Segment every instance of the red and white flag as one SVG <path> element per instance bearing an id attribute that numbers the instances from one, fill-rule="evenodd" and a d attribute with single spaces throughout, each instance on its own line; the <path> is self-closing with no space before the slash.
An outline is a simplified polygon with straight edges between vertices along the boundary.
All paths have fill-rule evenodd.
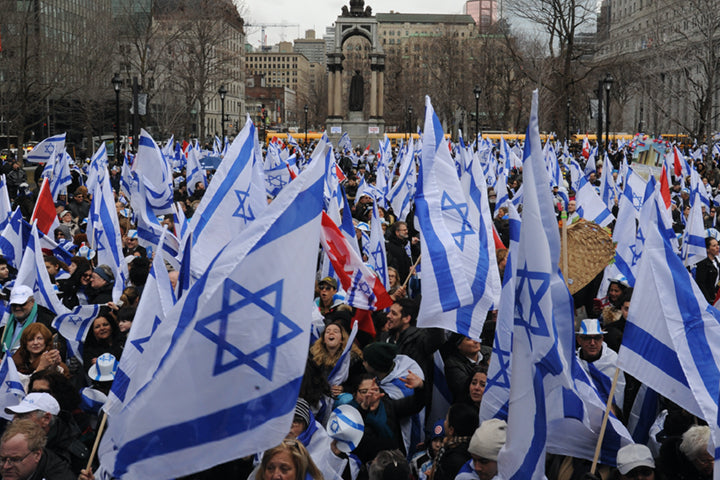
<path id="1" fill-rule="evenodd" d="M 33 213 L 32 212 L 31 222 L 37 220 L 37 227 L 43 234 L 48 235 L 60 226 L 52 195 L 50 191 L 49 182 L 48 178 L 44 178 Z M 54 234 L 50 236 L 54 239 Z"/>
<path id="2" fill-rule="evenodd" d="M 345 237 L 327 213 L 323 212 L 322 218 L 321 241 L 323 248 L 328 256 L 346 294 L 346 304 L 360 309 L 373 311 L 386 308 L 392 305 L 393 301 L 387 292 L 381 281 L 362 260 L 358 253 L 348 243 Z"/>

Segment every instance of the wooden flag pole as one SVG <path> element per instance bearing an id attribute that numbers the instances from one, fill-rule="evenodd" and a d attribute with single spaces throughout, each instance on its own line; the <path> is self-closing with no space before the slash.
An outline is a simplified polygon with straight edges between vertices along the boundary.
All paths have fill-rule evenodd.
<path id="1" fill-rule="evenodd" d="M 600 453 L 606 427 L 611 407 L 619 376 L 620 370 L 616 366 L 616 369 L 608 399 L 601 426 L 601 428 L 595 450 L 592 466 L 590 471 L 591 475 L 595 473 Z"/>
<path id="2" fill-rule="evenodd" d="M 419 255 L 416 261 L 411 268 L 407 277 L 401 287 L 404 288 L 406 287 L 410 279 L 414 272 L 416 267 L 419 263 L 421 258 L 421 255 Z"/>
<path id="3" fill-rule="evenodd" d="M 107 414 L 101 409 L 101 415 L 102 417 L 98 429 L 93 447 L 89 457 L 88 463 L 86 469 L 90 470 L 91 467 L 100 442 L 107 418 Z"/>

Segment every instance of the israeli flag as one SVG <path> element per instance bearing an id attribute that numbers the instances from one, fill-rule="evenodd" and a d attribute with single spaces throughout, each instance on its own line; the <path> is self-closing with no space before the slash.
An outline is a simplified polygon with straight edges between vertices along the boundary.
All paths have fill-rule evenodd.
<path id="1" fill-rule="evenodd" d="M 411 138 L 409 148 L 404 149 L 399 159 L 400 165 L 398 178 L 388 194 L 388 199 L 399 220 L 404 221 L 411 209 L 416 188 L 417 176 L 416 165 L 414 160 L 413 141 Z"/>
<path id="2" fill-rule="evenodd" d="M 7 420 L 12 421 L 14 416 L 12 413 L 6 413 L 4 408 L 17 406 L 25 396 L 25 390 L 22 383 L 11 355 L 5 355 L 0 364 L 0 418 Z"/>
<path id="3" fill-rule="evenodd" d="M 114 302 L 120 299 L 128 277 L 128 268 L 123 256 L 121 232 L 115 206 L 114 195 L 110 184 L 108 175 L 103 175 L 95 185 L 90 211 L 90 219 L 88 231 L 88 239 L 92 248 L 96 251 L 98 264 L 106 264 L 112 269 L 115 279 L 112 295 Z"/>
<path id="4" fill-rule="evenodd" d="M 127 338 L 105 409 L 110 416 L 119 413 L 125 403 L 134 397 L 142 386 L 148 382 L 159 366 L 156 362 L 161 358 L 150 354 L 146 354 L 145 348 L 160 324 L 166 320 L 175 303 L 174 296 L 168 273 L 161 255 L 155 255 L 152 262 L 152 266 L 135 314 L 135 318 Z M 160 247 L 164 243 L 168 230 L 164 230 L 160 240 Z"/>
<path id="5" fill-rule="evenodd" d="M 429 97 L 426 97 L 426 108 L 425 127 L 419 177 L 415 201 L 415 214 L 416 228 L 420 231 L 423 278 L 421 286 L 423 299 L 418 317 L 418 324 L 424 326 L 432 325 L 437 317 L 448 319 L 444 324 L 454 324 L 455 310 L 472 303 L 473 299 L 471 280 L 475 278 L 476 264 L 467 264 L 463 252 L 465 248 L 471 249 L 472 240 L 478 233 L 477 226 L 469 219 L 470 209 L 461 187 L 453 161 L 450 155 L 440 122 L 433 109 Z"/>
<path id="6" fill-rule="evenodd" d="M 57 156 L 61 155 L 65 148 L 66 133 L 62 133 L 45 139 L 36 145 L 27 155 L 26 160 L 32 163 L 49 163 Z"/>
<path id="7" fill-rule="evenodd" d="M 53 201 L 56 201 L 59 195 L 67 192 L 67 186 L 72 183 L 72 178 L 70 166 L 70 162 L 71 158 L 67 152 L 63 151 L 62 154 L 57 155 L 53 164 L 50 185 L 50 190 L 52 195 Z"/>
<path id="8" fill-rule="evenodd" d="M 4 229 L 8 222 L 12 214 L 12 209 L 11 202 L 9 196 L 8 187 L 5 175 L 0 175 L 0 232 Z"/>
<path id="9" fill-rule="evenodd" d="M 510 240 L 500 299 L 493 345 L 493 351 L 488 370 L 486 387 L 480 407 L 480 422 L 492 418 L 498 418 L 507 421 L 507 417 L 509 405 L 512 342 L 514 319 L 515 289 L 515 263 L 518 253 L 518 245 L 520 238 L 520 232 L 521 218 L 513 205 L 509 204 L 508 209 Z"/>
<path id="10" fill-rule="evenodd" d="M 158 216 L 172 213 L 173 203 L 173 185 L 172 170 L 169 163 L 153 139 L 145 130 L 141 128 L 138 151 L 132 166 L 132 171 L 137 174 L 140 182 L 144 183 L 146 196 L 146 201 L 150 206 L 154 216 Z"/>
<path id="11" fill-rule="evenodd" d="M 264 211 L 267 206 L 264 183 L 258 184 L 254 182 L 253 168 L 254 164 L 257 134 L 253 123 L 248 121 L 243 129 L 234 140 L 215 174 L 215 179 L 209 186 L 190 222 L 190 229 L 193 233 L 192 273 L 195 278 L 200 277 L 206 270 L 212 260 L 228 243 L 232 241 Z"/>
<path id="12" fill-rule="evenodd" d="M 715 346 L 720 344 L 720 312 L 708 304 L 687 270 L 673 250 L 670 232 L 662 226 L 661 200 L 656 196 L 647 227 L 643 228 L 645 242 L 625 331 L 618 358 L 619 367 L 673 402 L 712 425 L 716 424 L 720 376 L 720 353 Z"/>
<path id="13" fill-rule="evenodd" d="M 691 267 L 707 257 L 707 251 L 705 245 L 706 232 L 702 216 L 701 207 L 703 204 L 700 200 L 700 195 L 697 191 L 692 195 L 693 200 L 689 216 L 686 223 L 682 238 L 681 256 L 683 263 L 686 267 Z"/>
<path id="14" fill-rule="evenodd" d="M 558 386 L 552 381 L 563 373 L 563 364 L 558 346 L 558 332 L 553 321 L 553 302 L 551 286 L 553 274 L 557 269 L 559 254 L 559 235 L 555 222 L 551 226 L 554 236 L 549 238 L 543 223 L 542 209 L 552 209 L 552 201 L 547 186 L 549 182 L 542 155 L 542 146 L 539 140 L 537 109 L 538 99 L 536 90 L 533 95 L 530 123 L 526 137 L 526 153 L 523 169 L 525 191 L 528 201 L 524 203 L 516 270 L 516 292 L 512 347 L 512 375 L 510 379 L 510 388 L 507 441 L 498 455 L 498 467 L 500 475 L 507 479 L 543 479 L 544 474 L 548 421 L 546 399 L 551 387 Z"/>
<path id="15" fill-rule="evenodd" d="M 131 167 L 128 163 L 127 156 L 123 162 L 121 170 L 120 187 L 121 192 L 125 195 L 126 198 L 131 199 L 132 192 L 136 191 L 137 189 L 135 185 L 138 181 L 138 175 L 132 171 Z"/>
<path id="16" fill-rule="evenodd" d="M 138 191 L 131 197 L 131 201 L 137 222 L 137 228 L 139 244 L 151 250 L 161 252 L 164 258 L 175 268 L 179 268 L 178 258 L 180 253 L 180 243 L 177 237 L 171 232 L 166 239 L 161 248 L 159 248 L 159 241 L 163 231 L 163 227 L 160 223 L 160 220 L 155 216 L 151 204 L 147 202 L 146 187 L 144 182 L 137 182 L 134 186 Z"/>
<path id="17" fill-rule="evenodd" d="M 594 187 L 583 177 L 580 181 L 580 187 L 576 194 L 577 214 L 586 220 L 594 222 L 603 227 L 609 225 L 615 218 L 602 200 L 598 195 Z"/>
<path id="18" fill-rule="evenodd" d="M 190 149 L 187 156 L 186 173 L 187 171 L 186 180 L 187 190 L 189 195 L 191 196 L 195 193 L 195 188 L 198 182 L 202 183 L 205 188 L 208 185 L 206 173 L 200 162 L 200 153 L 195 149 Z"/>
<path id="19" fill-rule="evenodd" d="M 17 207 L 8 220 L 0 238 L 0 252 L 14 269 L 18 269 L 20 265 L 25 248 L 27 244 L 28 233 L 27 224 L 24 220 L 19 207 Z"/>
<path id="20" fill-rule="evenodd" d="M 107 176 L 108 159 L 106 146 L 105 142 L 102 142 L 97 150 L 93 155 L 90 162 L 87 180 L 85 185 L 89 192 L 94 192 L 95 186 Z"/>
<path id="21" fill-rule="evenodd" d="M 388 286 L 387 263 L 387 259 L 385 245 L 385 239 L 382 228 L 381 220 L 379 216 L 377 202 L 373 202 L 373 210 L 371 224 L 370 236 L 368 246 L 369 253 L 368 262 L 373 268 L 376 275 L 380 280 L 384 286 Z"/>
<path id="22" fill-rule="evenodd" d="M 610 209 L 614 206 L 614 202 L 617 196 L 617 189 L 612 177 L 613 167 L 607 154 L 605 151 L 604 162 L 600 182 L 600 195 L 604 204 Z"/>
<path id="23" fill-rule="evenodd" d="M 215 465 L 258 452 L 278 444 L 289 431 L 303 374 L 309 338 L 313 285 L 306 279 L 314 277 L 316 250 L 319 238 L 324 168 L 323 162 L 314 162 L 281 192 L 260 217 L 216 256 L 208 269 L 170 313 L 172 329 L 160 325 L 148 343 L 146 351 L 162 357 L 152 379 L 120 413 L 111 417 L 103 442 L 117 445 L 117 450 L 101 448 L 110 463 L 114 455 L 114 476 L 169 479 L 203 470 Z M 172 415 L 167 415 L 168 401 L 173 405 Z M 194 385 L 193 394 L 188 396 L 188 384 Z"/>

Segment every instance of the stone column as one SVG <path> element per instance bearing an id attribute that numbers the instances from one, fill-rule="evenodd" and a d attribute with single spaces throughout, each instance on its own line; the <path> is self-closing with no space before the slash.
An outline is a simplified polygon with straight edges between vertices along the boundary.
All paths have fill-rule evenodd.
<path id="1" fill-rule="evenodd" d="M 378 110 L 377 114 L 381 119 L 384 115 L 384 68 L 380 68 L 378 74 L 378 87 L 377 91 L 378 99 Z"/>
<path id="2" fill-rule="evenodd" d="M 377 80 L 377 71 L 372 67 L 371 76 L 370 101 L 370 118 L 375 118 L 377 115 L 377 92 L 378 94 L 377 87 L 378 89 Z"/>
<path id="3" fill-rule="evenodd" d="M 334 94 L 334 115 L 337 117 L 343 117 L 342 94 L 342 76 L 343 70 L 341 65 L 336 65 L 335 79 Z"/>
<path id="4" fill-rule="evenodd" d="M 327 105 L 328 113 L 328 117 L 334 117 L 334 76 L 335 72 L 333 67 L 330 67 L 327 76 L 328 88 Z"/>

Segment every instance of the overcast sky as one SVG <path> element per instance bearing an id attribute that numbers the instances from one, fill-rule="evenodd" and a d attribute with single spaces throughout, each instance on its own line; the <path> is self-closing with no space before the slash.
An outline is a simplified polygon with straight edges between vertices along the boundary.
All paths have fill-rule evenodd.
<path id="1" fill-rule="evenodd" d="M 304 37 L 304 32 L 309 29 L 316 29 L 316 38 L 322 38 L 326 27 L 331 25 L 340 14 L 343 4 L 349 7 L 350 1 L 334 0 L 239 0 L 245 7 L 240 9 L 247 24 L 299 24 L 296 26 L 283 28 L 271 27 L 266 28 L 267 42 L 269 46 L 282 40 L 291 41 L 299 37 Z M 374 13 L 387 13 L 391 10 L 403 13 L 429 13 L 458 14 L 463 13 L 464 0 L 452 0 L 441 2 L 434 0 L 383 0 L 369 1 L 365 0 L 365 5 L 371 7 Z M 256 48 L 260 45 L 260 27 L 246 27 L 247 41 Z"/>

